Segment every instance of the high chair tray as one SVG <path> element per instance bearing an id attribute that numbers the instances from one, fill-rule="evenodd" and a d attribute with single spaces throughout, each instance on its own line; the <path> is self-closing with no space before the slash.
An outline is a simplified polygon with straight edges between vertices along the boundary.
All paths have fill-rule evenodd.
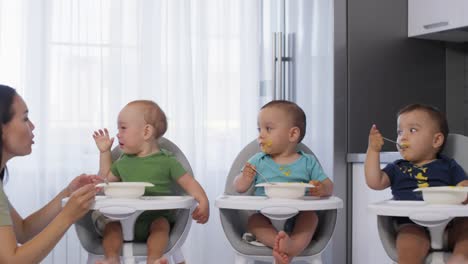
<path id="1" fill-rule="evenodd" d="M 295 208 L 300 211 L 315 210 L 326 210 L 342 208 L 343 207 L 343 203 L 341 199 L 334 196 L 323 198 L 321 198 L 306 196 L 301 199 L 274 199 L 261 196 L 250 196 L 228 195 L 220 195 L 215 202 L 215 206 L 222 209 L 230 209 L 253 210 L 260 210 L 266 207 L 288 207 Z"/>
<path id="2" fill-rule="evenodd" d="M 429 204 L 423 201 L 405 201 L 387 200 L 371 204 L 368 206 L 369 210 L 378 215 L 389 216 L 401 216 L 405 217 L 413 215 L 417 213 L 437 213 L 445 215 L 448 217 L 455 217 L 468 216 L 468 206 L 460 204 L 461 205 L 449 205 L 433 204 Z"/>
<path id="3" fill-rule="evenodd" d="M 138 199 L 118 198 L 110 198 L 103 196 L 96 196 L 96 200 L 91 209 L 97 210 L 104 207 L 113 206 L 117 206 L 130 207 L 140 211 L 149 210 L 175 209 L 184 208 L 191 208 L 195 203 L 194 197 L 189 196 L 144 196 Z M 68 201 L 68 197 L 62 200 L 63 205 Z"/>

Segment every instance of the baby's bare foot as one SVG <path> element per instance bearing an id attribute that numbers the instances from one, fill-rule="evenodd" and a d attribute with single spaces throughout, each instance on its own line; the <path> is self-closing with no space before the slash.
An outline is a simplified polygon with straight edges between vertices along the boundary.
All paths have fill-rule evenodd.
<path id="1" fill-rule="evenodd" d="M 273 249 L 275 251 L 279 251 L 279 244 L 280 238 L 279 234 L 275 237 Z"/>
<path id="2" fill-rule="evenodd" d="M 289 264 L 290 262 L 289 256 L 287 254 L 280 252 L 276 250 L 273 250 L 273 256 L 275 260 L 275 264 Z"/>
<path id="3" fill-rule="evenodd" d="M 280 231 L 276 237 L 275 240 L 275 247 L 276 245 L 276 240 L 278 244 L 278 245 L 276 250 L 278 251 L 289 255 L 290 254 L 292 249 L 292 244 L 291 246 L 292 241 L 288 235 L 288 234 L 283 231 Z"/>
<path id="4" fill-rule="evenodd" d="M 120 264 L 120 258 L 116 257 L 114 258 L 107 258 L 96 261 L 96 264 Z"/>

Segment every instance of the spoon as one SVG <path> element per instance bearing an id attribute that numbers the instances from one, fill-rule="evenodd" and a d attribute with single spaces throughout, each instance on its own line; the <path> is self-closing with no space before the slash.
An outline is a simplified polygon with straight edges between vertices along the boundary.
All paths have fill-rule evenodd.
<path id="1" fill-rule="evenodd" d="M 262 177 L 266 183 L 273 185 L 277 184 L 273 182 L 271 182 L 266 178 L 266 176 L 265 176 L 261 173 L 255 168 L 251 167 L 254 171 Z"/>
<path id="2" fill-rule="evenodd" d="M 103 177 L 104 183 L 107 185 L 109 185 L 109 181 L 107 175 L 106 175 L 104 176 Z"/>
<path id="3" fill-rule="evenodd" d="M 109 185 L 109 181 L 107 176 L 105 176 L 104 179 L 105 184 L 108 185 Z"/>
<path id="4" fill-rule="evenodd" d="M 382 137 L 383 139 L 396 144 L 400 149 L 404 148 L 402 145 L 395 141 L 387 138 L 386 137 Z"/>

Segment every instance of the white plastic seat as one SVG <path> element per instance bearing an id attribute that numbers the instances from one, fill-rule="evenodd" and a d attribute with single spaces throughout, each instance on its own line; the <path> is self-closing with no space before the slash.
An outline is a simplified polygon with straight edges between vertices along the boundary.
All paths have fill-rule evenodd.
<path id="1" fill-rule="evenodd" d="M 92 211 L 89 211 L 85 216 L 75 223 L 76 232 L 82 246 L 88 253 L 88 263 L 94 263 L 95 260 L 103 258 L 104 251 L 102 245 L 102 238 L 96 231 L 91 217 Z M 178 263 L 184 260 L 180 248 L 185 241 L 186 238 L 191 225 L 191 212 L 193 208 L 188 209 L 177 209 L 176 214 L 176 220 L 171 230 L 167 247 L 165 253 L 166 256 L 172 258 L 173 263 Z M 161 138 L 159 142 L 161 148 L 165 149 L 171 152 L 186 170 L 189 174 L 193 175 L 191 167 L 185 156 L 177 146 L 166 138 Z M 131 242 L 131 249 L 133 257 L 139 260 L 144 260 L 147 254 L 147 247 L 146 243 Z M 112 161 L 116 160 L 121 154 L 120 148 L 117 147 L 112 150 Z M 175 183 L 173 192 L 177 195 L 185 195 L 185 192 Z M 134 260 L 123 260 L 127 263 L 133 263 Z M 124 243 L 124 248 L 127 243 Z"/>
<path id="2" fill-rule="evenodd" d="M 257 211 L 243 210 L 220 208 L 220 216 L 223 229 L 226 236 L 231 245 L 236 252 L 236 259 L 235 263 L 246 263 L 250 260 L 255 260 L 272 261 L 272 249 L 267 247 L 261 247 L 249 244 L 242 239 L 242 235 L 247 232 L 247 221 L 249 216 Z M 316 211 L 319 219 L 317 228 L 312 240 L 305 250 L 298 256 L 293 259 L 293 261 L 299 260 L 311 263 L 322 263 L 320 254 L 327 246 L 332 236 L 335 227 L 337 214 L 337 209 L 325 210 Z M 261 151 L 256 140 L 254 140 L 245 147 L 237 156 L 232 165 L 227 178 L 225 188 L 225 195 L 240 195 L 242 196 L 253 195 L 254 187 L 252 186 L 246 193 L 237 193 L 233 186 L 233 181 L 250 157 Z M 313 155 L 312 151 L 303 144 L 300 144 L 298 149 Z M 342 207 L 342 201 L 336 197 L 341 203 L 338 207 Z"/>
<path id="3" fill-rule="evenodd" d="M 391 216 L 377 215 L 378 230 L 380 239 L 387 254 L 394 262 L 398 261 L 396 246 L 396 241 L 397 231 L 394 222 L 394 217 Z M 443 154 L 456 160 L 459 165 L 467 172 L 468 170 L 468 137 L 456 134 L 449 134 L 447 140 L 443 153 Z M 451 254 L 446 243 L 447 239 L 447 231 L 444 234 L 444 242 L 442 249 L 436 249 L 432 248 L 429 254 L 426 258 L 425 262 L 435 264 L 445 263 Z"/>

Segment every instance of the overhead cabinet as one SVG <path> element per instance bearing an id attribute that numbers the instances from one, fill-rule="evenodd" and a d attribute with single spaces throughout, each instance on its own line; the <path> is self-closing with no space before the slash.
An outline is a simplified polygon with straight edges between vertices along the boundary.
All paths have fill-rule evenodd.
<path id="1" fill-rule="evenodd" d="M 418 38 L 439 40 L 459 42 L 464 42 L 468 41 L 468 0 L 408 0 L 408 36 Z"/>

